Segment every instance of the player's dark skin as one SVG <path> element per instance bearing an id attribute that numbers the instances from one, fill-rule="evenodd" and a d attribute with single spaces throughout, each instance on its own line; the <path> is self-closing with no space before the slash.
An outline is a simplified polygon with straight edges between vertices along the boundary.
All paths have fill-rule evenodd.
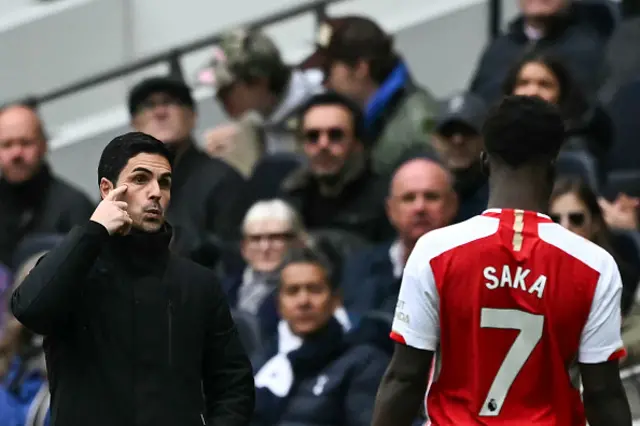
<path id="1" fill-rule="evenodd" d="M 410 426 L 417 417 L 423 403 L 434 353 L 417 349 L 397 343 L 392 359 L 382 380 L 377 395 L 372 426 Z M 490 196 L 487 208 L 518 209 L 542 212 L 546 211 L 553 183 L 553 162 L 548 161 L 513 169 L 494 160 L 483 154 L 483 165 L 489 176 Z M 628 401 L 620 378 L 618 360 L 595 364 L 579 364 L 584 389 L 583 397 L 587 420 L 590 426 L 631 426 L 632 422 Z"/>

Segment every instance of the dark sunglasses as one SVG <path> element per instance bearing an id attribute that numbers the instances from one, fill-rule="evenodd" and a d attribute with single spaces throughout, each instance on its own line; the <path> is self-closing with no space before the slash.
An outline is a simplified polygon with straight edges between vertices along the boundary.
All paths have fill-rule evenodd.
<path id="1" fill-rule="evenodd" d="M 313 144 L 317 144 L 323 134 L 326 134 L 328 141 L 333 144 L 336 143 L 341 143 L 345 139 L 346 133 L 342 128 L 332 127 L 333 128 L 321 129 L 307 129 L 303 131 L 303 138 L 305 143 Z"/>
<path id="2" fill-rule="evenodd" d="M 584 213 L 580 212 L 571 212 L 566 214 L 560 215 L 550 215 L 550 217 L 553 221 L 557 223 L 561 223 L 562 219 L 567 216 L 569 222 L 572 226 L 579 227 L 583 226 L 586 218 Z"/>

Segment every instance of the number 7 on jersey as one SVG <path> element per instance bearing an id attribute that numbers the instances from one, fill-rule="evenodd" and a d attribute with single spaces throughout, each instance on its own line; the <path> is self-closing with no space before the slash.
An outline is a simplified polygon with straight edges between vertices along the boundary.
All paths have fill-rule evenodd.
<path id="1" fill-rule="evenodd" d="M 520 332 L 505 357 L 495 377 L 480 411 L 479 416 L 498 416 L 511 386 L 525 363 L 542 337 L 544 317 L 519 310 L 482 308 L 480 326 L 484 328 L 507 329 L 516 329 Z"/>

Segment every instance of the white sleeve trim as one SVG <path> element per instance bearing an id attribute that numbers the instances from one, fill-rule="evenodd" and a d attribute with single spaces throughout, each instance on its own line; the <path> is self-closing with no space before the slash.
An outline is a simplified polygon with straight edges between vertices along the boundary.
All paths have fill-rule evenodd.
<path id="1" fill-rule="evenodd" d="M 404 272 L 400 289 L 399 297 L 392 328 L 393 332 L 401 336 L 407 345 L 422 350 L 436 350 L 439 342 L 440 327 L 439 320 L 439 297 L 430 263 L 431 259 L 428 243 L 423 236 L 415 246 L 407 262 Z"/>
<path id="2" fill-rule="evenodd" d="M 620 273 L 614 259 L 609 255 L 604 262 L 596 287 L 588 318 L 582 332 L 578 361 L 582 363 L 599 363 L 608 361 L 610 356 L 623 347 L 621 335 L 621 308 L 620 308 L 622 288 Z"/>

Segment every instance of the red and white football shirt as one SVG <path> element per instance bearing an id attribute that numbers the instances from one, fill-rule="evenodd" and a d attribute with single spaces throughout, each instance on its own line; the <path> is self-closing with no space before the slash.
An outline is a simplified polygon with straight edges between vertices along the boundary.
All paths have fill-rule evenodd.
<path id="1" fill-rule="evenodd" d="M 489 210 L 482 214 L 462 223 L 431 232 L 420 239 L 411 254 L 404 272 L 392 333 L 394 340 L 419 349 L 438 352 L 435 378 L 427 399 L 429 417 L 433 425 L 585 425 L 586 421 L 573 367 L 577 363 L 601 363 L 625 355 L 620 333 L 620 303 L 622 284 L 617 266 L 611 255 L 598 246 L 570 232 L 541 214 L 522 210 Z"/>

